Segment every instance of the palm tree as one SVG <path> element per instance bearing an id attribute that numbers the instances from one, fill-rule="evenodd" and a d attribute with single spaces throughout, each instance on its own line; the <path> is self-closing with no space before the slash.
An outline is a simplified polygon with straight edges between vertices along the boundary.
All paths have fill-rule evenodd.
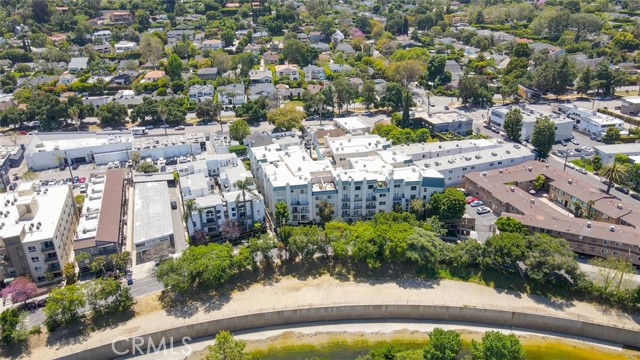
<path id="1" fill-rule="evenodd" d="M 581 202 L 575 201 L 573 203 L 573 209 L 575 217 L 580 218 L 582 217 L 583 213 L 583 206 Z"/>
<path id="2" fill-rule="evenodd" d="M 71 119 L 75 122 L 77 126 L 77 130 L 80 131 L 79 126 L 80 128 L 80 122 L 78 121 L 79 113 L 80 113 L 78 108 L 74 107 L 72 107 L 68 109 L 68 114 Z"/>
<path id="3" fill-rule="evenodd" d="M 593 216 L 592 212 L 594 204 L 595 206 L 595 201 L 593 200 L 589 200 L 587 203 L 588 208 L 587 209 L 587 217 L 591 218 Z"/>
<path id="4" fill-rule="evenodd" d="M 248 192 L 252 194 L 255 194 L 254 190 L 251 188 L 254 184 L 254 180 L 252 177 L 248 177 L 243 180 L 239 180 L 234 183 L 235 187 L 242 192 L 242 201 L 245 206 L 245 217 L 247 212 L 246 209 L 246 192 Z M 253 214 L 253 206 L 251 201 L 250 200 L 251 204 L 251 214 Z"/>
<path id="5" fill-rule="evenodd" d="M 606 193 L 609 194 L 611 187 L 615 184 L 619 184 L 623 182 L 627 178 L 628 174 L 628 168 L 626 165 L 616 162 L 614 162 L 605 166 L 601 169 L 600 173 L 604 178 L 608 180 L 607 188 Z"/>
<path id="6" fill-rule="evenodd" d="M 193 199 L 188 199 L 184 201 L 185 213 L 185 220 L 189 219 L 192 224 L 193 224 L 192 213 L 197 210 L 198 210 L 198 206 L 195 200 Z"/>

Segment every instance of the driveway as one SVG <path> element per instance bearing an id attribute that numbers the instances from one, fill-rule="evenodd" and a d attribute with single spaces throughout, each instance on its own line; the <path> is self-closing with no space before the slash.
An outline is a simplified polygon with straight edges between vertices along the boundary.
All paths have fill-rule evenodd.
<path id="1" fill-rule="evenodd" d="M 478 215 L 476 211 L 478 207 L 472 207 L 469 205 L 466 206 L 466 215 L 470 217 L 475 219 L 475 231 L 478 242 L 484 243 L 489 237 L 493 235 L 493 227 L 497 218 L 497 217 L 493 212 L 481 215 Z"/>
<path id="2" fill-rule="evenodd" d="M 182 213 L 183 205 L 179 193 L 179 188 L 175 187 L 176 188 L 169 188 L 170 197 L 170 201 L 176 201 L 177 205 L 177 208 L 172 210 L 172 219 L 174 232 L 174 236 L 175 252 L 180 253 L 184 251 L 187 247 L 185 235 L 185 230 L 183 222 L 183 211 Z"/>

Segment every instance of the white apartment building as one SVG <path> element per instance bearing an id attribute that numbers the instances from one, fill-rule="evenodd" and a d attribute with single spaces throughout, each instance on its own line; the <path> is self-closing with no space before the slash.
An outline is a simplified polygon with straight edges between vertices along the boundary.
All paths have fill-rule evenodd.
<path id="1" fill-rule="evenodd" d="M 38 183 L 28 182 L 21 184 L 15 192 L 3 194 L 0 198 L 4 203 L 0 217 L 0 236 L 2 240 L 0 249 L 1 261 L 0 278 L 5 279 L 20 276 L 30 276 L 37 285 L 41 286 L 53 283 L 61 279 L 63 275 L 62 270 L 64 264 L 73 261 L 73 241 L 77 218 L 73 194 L 69 186 L 65 185 L 48 187 L 40 187 Z"/>
<path id="2" fill-rule="evenodd" d="M 114 45 L 115 51 L 115 53 L 122 53 L 135 50 L 138 49 L 138 44 L 134 42 L 128 41 L 120 41 Z"/>
<path id="3" fill-rule="evenodd" d="M 225 220 L 236 220 L 244 230 L 251 230 L 255 222 L 265 223 L 265 207 L 263 197 L 255 190 L 255 186 L 243 192 L 235 186 L 236 181 L 251 177 L 251 173 L 245 169 L 243 164 L 239 162 L 235 154 L 220 154 L 205 158 L 187 166 L 179 167 L 181 192 L 184 200 L 192 199 L 196 200 L 197 208 L 189 216 L 189 220 L 187 225 L 189 233 L 193 235 L 196 230 L 203 230 L 211 237 L 220 237 Z"/>
<path id="4" fill-rule="evenodd" d="M 584 108 L 569 104 L 560 104 L 553 110 L 566 116 L 574 121 L 574 127 L 580 131 L 597 136 L 599 135 L 603 135 L 609 127 L 615 127 L 622 131 L 624 128 L 624 122 L 621 120 L 611 116 L 597 112 L 597 111 Z"/>
<path id="5" fill-rule="evenodd" d="M 333 159 L 336 166 L 345 168 L 349 168 L 349 159 L 354 158 L 364 157 L 377 154 L 378 150 L 388 149 L 391 145 L 389 141 L 377 135 L 370 135 L 352 136 L 348 135 L 348 136 L 336 138 L 326 138 L 325 142 Z"/>
<path id="6" fill-rule="evenodd" d="M 540 118 L 547 117 L 555 123 L 555 140 L 558 141 L 570 139 L 574 121 L 568 118 L 522 105 L 523 106 L 513 106 L 498 106 L 491 109 L 489 120 L 491 125 L 504 131 L 504 121 L 507 114 L 513 107 L 519 107 L 523 118 L 520 140 L 529 141 L 533 132 L 536 121 Z"/>
<path id="7" fill-rule="evenodd" d="M 192 101 L 199 102 L 204 100 L 209 99 L 213 100 L 215 90 L 213 85 L 192 85 L 189 89 L 188 94 L 189 100 Z"/>
<path id="8" fill-rule="evenodd" d="M 334 122 L 337 127 L 344 130 L 347 134 L 365 134 L 370 132 L 370 126 L 363 122 L 360 118 L 356 116 L 346 117 L 335 118 Z"/>
<path id="9" fill-rule="evenodd" d="M 629 143 L 627 144 L 620 144 L 602 145 L 594 146 L 595 151 L 601 157 L 601 161 L 603 165 L 609 165 L 615 161 L 615 156 L 619 154 L 626 155 L 633 158 L 634 157 L 640 156 L 640 143 Z"/>
<path id="10" fill-rule="evenodd" d="M 275 210 L 275 204 L 283 202 L 288 205 L 290 214 L 289 223 L 294 224 L 320 222 L 319 205 L 323 200 L 333 205 L 333 217 L 354 220 L 372 217 L 375 213 L 391 211 L 397 205 L 407 210 L 411 199 L 419 198 L 428 200 L 433 192 L 440 191 L 444 188 L 444 180 L 441 174 L 435 171 L 405 164 L 404 160 L 393 163 L 394 155 L 380 148 L 380 154 L 372 150 L 362 154 L 360 158 L 353 157 L 344 159 L 345 168 L 335 168 L 329 160 L 312 161 L 305 149 L 298 147 L 290 147 L 285 151 L 277 144 L 249 149 L 249 155 L 256 180 L 264 196 L 267 208 L 272 214 Z"/>

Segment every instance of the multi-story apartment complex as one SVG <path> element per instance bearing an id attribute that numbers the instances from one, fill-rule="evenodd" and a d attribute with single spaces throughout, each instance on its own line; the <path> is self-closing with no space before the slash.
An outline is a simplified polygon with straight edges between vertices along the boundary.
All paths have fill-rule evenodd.
<path id="1" fill-rule="evenodd" d="M 627 258 L 635 264 L 640 266 L 640 232 L 640 207 L 605 193 L 601 190 L 572 176 L 570 172 L 566 172 L 541 162 L 532 161 L 504 169 L 476 172 L 465 175 L 465 188 L 471 195 L 480 199 L 498 215 L 510 216 L 520 221 L 533 231 L 547 233 L 553 236 L 565 238 L 576 252 L 594 256 L 618 256 Z M 545 179 L 543 188 L 537 192 L 533 190 L 533 183 L 538 175 L 543 175 Z M 586 219 L 575 217 L 578 207 Z"/>
<path id="2" fill-rule="evenodd" d="M 193 235 L 198 230 L 203 230 L 212 238 L 219 237 L 227 220 L 233 220 L 238 222 L 242 230 L 252 230 L 255 223 L 265 223 L 265 207 L 263 197 L 255 190 L 255 186 L 251 186 L 243 191 L 237 185 L 238 180 L 244 180 L 252 176 L 234 154 L 220 154 L 207 157 L 189 164 L 184 164 L 179 167 L 180 181 L 180 190 L 185 201 L 191 199 L 195 200 L 197 206 L 189 216 L 189 220 L 187 225 L 189 233 Z"/>
<path id="3" fill-rule="evenodd" d="M 4 204 L 0 218 L 0 236 L 2 240 L 2 246 L 0 250 L 2 266 L 0 276 L 4 279 L 19 276 L 29 276 L 40 287 L 60 280 L 63 276 L 62 269 L 64 264 L 73 260 L 73 243 L 74 231 L 77 224 L 77 217 L 73 195 L 69 186 L 64 185 L 41 188 L 37 183 L 27 182 L 21 184 L 15 192 L 5 193 L 0 199 Z"/>
<path id="4" fill-rule="evenodd" d="M 513 108 L 519 108 L 522 115 L 522 127 L 520 139 L 526 141 L 530 140 L 536 122 L 539 118 L 548 117 L 555 125 L 555 140 L 558 141 L 570 139 L 573 126 L 573 121 L 567 117 L 561 116 L 536 109 L 523 105 L 515 106 L 501 106 L 493 107 L 490 112 L 489 121 L 491 125 L 504 131 L 504 121 L 508 112 Z"/>
<path id="5" fill-rule="evenodd" d="M 604 134 L 609 127 L 615 127 L 622 131 L 624 123 L 623 121 L 612 116 L 606 115 L 593 110 L 588 109 L 569 104 L 559 104 L 553 111 L 566 116 L 574 121 L 574 127 L 579 130 L 596 136 Z"/>
<path id="6" fill-rule="evenodd" d="M 444 188 L 443 177 L 436 171 L 420 168 L 411 164 L 409 158 L 401 154 L 385 150 L 380 146 L 383 142 L 380 138 L 364 143 L 368 150 L 360 152 L 360 157 L 343 155 L 350 154 L 339 143 L 349 144 L 348 138 L 342 138 L 331 148 L 337 150 L 332 157 L 341 159 L 337 168 L 329 159 L 313 161 L 304 149 L 297 146 L 292 146 L 284 150 L 277 144 L 249 149 L 249 156 L 258 185 L 264 195 L 267 208 L 272 214 L 275 210 L 275 204 L 283 202 L 288 205 L 290 214 L 289 223 L 297 224 L 315 222 L 319 221 L 319 204 L 324 201 L 332 204 L 334 217 L 352 220 L 371 218 L 375 213 L 392 211 L 397 205 L 407 210 L 410 201 L 417 198 L 428 200 L 433 192 L 440 191 Z M 377 148 L 373 147 L 377 140 L 379 143 Z"/>

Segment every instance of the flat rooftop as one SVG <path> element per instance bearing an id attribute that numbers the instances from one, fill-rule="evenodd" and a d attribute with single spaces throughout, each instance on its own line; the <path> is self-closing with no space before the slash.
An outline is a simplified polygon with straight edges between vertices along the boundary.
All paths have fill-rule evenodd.
<path id="1" fill-rule="evenodd" d="M 506 142 L 503 146 L 458 154 L 429 158 L 422 160 L 414 160 L 415 164 L 421 167 L 435 170 L 446 173 L 446 170 L 463 166 L 471 168 L 472 166 L 489 162 L 496 162 L 496 168 L 507 166 L 511 164 L 510 160 L 533 155 L 533 152 L 528 148 L 521 145 Z M 497 163 L 502 161 L 502 165 Z"/>
<path id="2" fill-rule="evenodd" d="M 369 126 L 357 117 L 343 117 L 341 118 L 335 118 L 334 121 L 337 125 L 346 130 L 350 132 L 367 131 L 371 128 Z"/>
<path id="3" fill-rule="evenodd" d="M 456 122 L 472 121 L 472 119 L 464 115 L 455 112 L 437 113 L 429 115 L 426 111 L 419 111 L 421 112 L 416 112 L 413 118 L 419 118 L 423 119 L 429 123 L 435 125 L 446 124 Z"/>
<path id="4" fill-rule="evenodd" d="M 134 244 L 143 243 L 147 241 L 164 237 L 174 233 L 168 185 L 163 181 L 157 182 L 148 182 L 135 184 L 134 211 Z"/>
<path id="5" fill-rule="evenodd" d="M 573 120 L 563 116 L 559 116 L 551 112 L 545 111 L 535 108 L 528 106 L 509 105 L 505 106 L 500 106 L 494 107 L 490 110 L 500 113 L 504 116 L 513 108 L 520 108 L 523 119 L 523 122 L 531 123 L 535 123 L 539 118 L 543 117 L 547 117 L 555 123 L 572 123 Z"/>
<path id="6" fill-rule="evenodd" d="M 362 153 L 362 156 L 366 156 L 366 154 L 372 151 L 379 150 L 389 147 L 392 144 L 387 140 L 377 135 L 369 135 L 351 136 L 347 136 L 338 138 L 331 138 L 327 139 L 327 144 L 332 154 L 336 155 L 345 154 Z"/>
<path id="7" fill-rule="evenodd" d="M 96 236 L 96 241 L 118 243 L 120 240 L 120 226 L 122 214 L 121 213 L 124 187 L 125 169 L 109 169 L 106 173 L 106 179 L 104 187 L 103 199 Z"/>
<path id="8" fill-rule="evenodd" d="M 133 139 L 132 133 L 124 132 L 114 131 L 116 132 L 81 132 L 59 133 L 37 133 L 32 136 L 26 150 L 26 153 L 31 153 L 47 151 L 66 150 L 94 147 L 111 144 L 123 143 L 131 143 Z"/>
<path id="9" fill-rule="evenodd" d="M 608 154 L 634 154 L 640 153 L 640 143 L 629 143 L 625 144 L 621 144 L 601 145 L 594 146 L 594 149 L 601 153 Z"/>
<path id="10" fill-rule="evenodd" d="M 401 152 L 415 159 L 418 158 L 429 158 L 436 157 L 436 154 L 441 154 L 451 155 L 479 151 L 485 149 L 497 148 L 501 146 L 496 140 L 482 139 L 476 139 L 472 140 L 466 140 L 439 142 L 418 143 L 395 145 L 388 149 Z"/>
<path id="11" fill-rule="evenodd" d="M 139 136 L 134 138 L 133 145 L 134 150 L 147 149 L 161 147 L 173 146 L 189 144 L 199 144 L 202 142 L 207 141 L 205 135 L 201 133 L 189 133 L 171 134 L 167 136 Z M 169 133 L 175 130 L 168 129 Z"/>
<path id="12" fill-rule="evenodd" d="M 23 243 L 52 239 L 66 200 L 70 193 L 70 188 L 66 185 L 54 186 L 46 187 L 39 191 L 34 191 L 34 183 L 28 182 L 22 184 L 15 192 L 0 194 L 0 201 L 5 206 L 0 206 L 2 213 L 0 217 L 0 238 L 19 236 L 24 231 L 25 235 Z M 19 206 L 23 209 L 28 206 L 35 213 L 30 216 L 19 217 Z"/>

